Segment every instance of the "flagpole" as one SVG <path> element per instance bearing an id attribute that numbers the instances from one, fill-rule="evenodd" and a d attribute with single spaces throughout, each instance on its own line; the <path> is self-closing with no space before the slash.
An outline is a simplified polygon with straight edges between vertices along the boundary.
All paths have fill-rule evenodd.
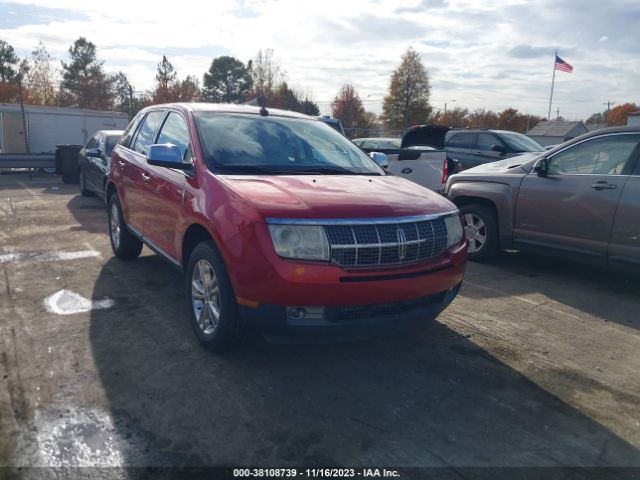
<path id="1" fill-rule="evenodd" d="M 548 112 L 547 119 L 549 122 L 551 119 L 551 114 L 552 102 L 554 86 L 555 79 L 555 75 L 556 67 L 555 69 L 557 54 L 557 49 L 554 54 L 553 71 L 551 89 L 550 96 Z"/>

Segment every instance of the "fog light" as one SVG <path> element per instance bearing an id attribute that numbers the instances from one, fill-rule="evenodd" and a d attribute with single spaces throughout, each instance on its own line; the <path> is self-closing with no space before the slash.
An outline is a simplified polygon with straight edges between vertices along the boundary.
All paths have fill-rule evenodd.
<path id="1" fill-rule="evenodd" d="M 288 319 L 295 320 L 301 320 L 305 318 L 306 313 L 306 309 L 301 307 L 288 307 L 287 310 L 287 315 Z"/>
<path id="2" fill-rule="evenodd" d="M 290 306 L 286 308 L 286 314 L 288 319 L 293 321 L 310 320 L 324 320 L 324 307 L 310 307 Z"/>

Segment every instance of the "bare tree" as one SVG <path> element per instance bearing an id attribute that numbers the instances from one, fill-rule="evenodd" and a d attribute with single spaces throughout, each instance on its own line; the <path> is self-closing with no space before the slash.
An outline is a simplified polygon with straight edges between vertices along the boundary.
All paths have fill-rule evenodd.
<path id="1" fill-rule="evenodd" d="M 42 105 L 55 105 L 57 101 L 57 97 L 54 84 L 57 81 L 58 73 L 53 65 L 53 60 L 51 56 L 47 51 L 43 43 L 39 42 L 38 47 L 30 53 L 31 55 L 27 62 L 28 68 L 26 71 L 26 89 L 28 90 L 30 101 L 35 104 Z"/>
<path id="2" fill-rule="evenodd" d="M 285 76 L 279 62 L 274 57 L 274 53 L 272 49 L 259 50 L 254 59 L 248 63 L 248 67 L 251 74 L 253 86 L 252 94 L 255 96 L 263 96 L 269 100 L 272 98 L 278 87 L 284 80 Z"/>

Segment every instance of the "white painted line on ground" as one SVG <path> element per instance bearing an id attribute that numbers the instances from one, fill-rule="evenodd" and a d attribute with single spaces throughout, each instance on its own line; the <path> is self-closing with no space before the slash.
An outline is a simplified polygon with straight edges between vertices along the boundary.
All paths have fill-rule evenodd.
<path id="1" fill-rule="evenodd" d="M 107 298 L 100 300 L 92 301 L 75 292 L 69 290 L 63 289 L 44 299 L 44 306 L 49 313 L 53 313 L 61 315 L 66 315 L 80 313 L 95 310 L 99 310 L 111 308 L 115 305 L 115 301 L 111 299 Z"/>
<path id="2" fill-rule="evenodd" d="M 493 288 L 478 284 L 465 280 L 463 285 L 470 285 L 473 287 L 489 291 L 500 294 L 500 295 L 509 297 L 514 298 L 523 302 L 538 306 L 542 305 L 542 303 L 538 302 L 516 295 L 511 294 L 507 292 Z"/>
<path id="3" fill-rule="evenodd" d="M 91 249 L 90 250 L 72 251 L 61 251 L 39 252 L 19 252 L 0 254 L 0 264 L 17 261 L 32 260 L 45 262 L 60 261 L 64 261 L 87 258 L 99 257 L 101 252 Z"/>
<path id="4" fill-rule="evenodd" d="M 44 204 L 45 202 L 39 198 L 38 197 L 43 195 L 40 193 L 38 193 L 27 186 L 24 182 L 18 181 L 17 183 L 24 189 L 39 203 L 40 203 Z"/>

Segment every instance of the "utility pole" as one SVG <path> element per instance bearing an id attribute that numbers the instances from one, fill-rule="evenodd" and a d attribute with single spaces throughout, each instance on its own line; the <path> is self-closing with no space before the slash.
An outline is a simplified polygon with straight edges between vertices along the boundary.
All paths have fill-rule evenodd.
<path id="1" fill-rule="evenodd" d="M 18 76 L 18 81 L 19 99 L 21 111 L 22 120 L 24 136 L 25 146 L 26 153 L 30 153 L 30 149 L 29 142 L 27 126 L 26 117 L 24 106 L 22 86 L 22 72 Z"/>
<path id="2" fill-rule="evenodd" d="M 556 118 L 556 120 L 559 119 L 560 115 L 559 114 L 559 110 L 560 112 L 559 108 L 557 108 L 557 112 L 555 113 L 557 113 Z"/>
<path id="3" fill-rule="evenodd" d="M 447 102 L 445 102 L 444 105 L 444 110 L 443 115 L 445 118 L 446 120 L 447 106 Z M 450 102 L 454 103 L 457 101 L 455 100 L 450 100 Z M 452 124 L 453 122 L 453 116 L 452 118 Z"/>
<path id="4" fill-rule="evenodd" d="M 615 105 L 616 102 L 615 101 L 607 100 L 609 101 L 603 102 L 603 105 L 607 105 L 607 109 L 605 115 L 605 122 L 608 123 L 608 117 L 610 110 L 611 106 Z"/>
<path id="5" fill-rule="evenodd" d="M 130 121 L 133 117 L 133 89 L 131 85 L 129 85 L 129 110 L 129 119 Z"/>

